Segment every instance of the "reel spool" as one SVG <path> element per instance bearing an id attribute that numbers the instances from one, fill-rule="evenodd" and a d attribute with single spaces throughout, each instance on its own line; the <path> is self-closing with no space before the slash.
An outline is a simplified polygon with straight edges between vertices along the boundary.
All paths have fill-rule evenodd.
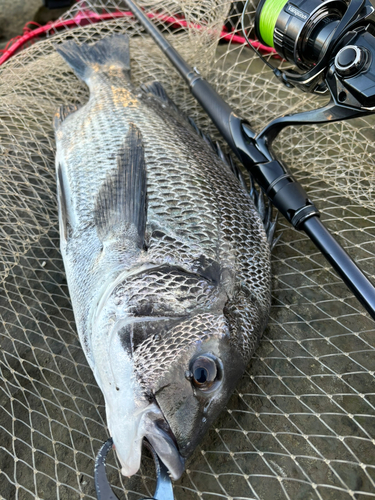
<path id="1" fill-rule="evenodd" d="M 306 92 L 317 93 L 330 92 L 335 109 L 334 115 L 308 117 L 308 121 L 320 122 L 345 119 L 356 116 L 375 112 L 375 9 L 369 0 L 352 0 L 348 3 L 343 0 L 261 0 L 257 8 L 254 25 L 256 35 L 263 44 L 274 47 L 279 55 L 296 66 L 297 70 L 284 71 L 274 66 L 257 51 L 257 55 L 271 68 L 276 76 L 288 87 L 295 86 Z M 249 0 L 247 0 L 243 11 L 242 20 L 243 33 L 247 39 L 244 27 L 244 17 Z"/>
<path id="2" fill-rule="evenodd" d="M 346 3 L 342 0 L 294 0 L 292 4 L 291 0 L 261 0 L 256 11 L 255 24 L 255 29 L 258 39 L 264 44 L 275 48 L 279 55 L 303 70 L 309 70 L 321 60 L 328 47 L 330 41 L 347 8 Z"/>

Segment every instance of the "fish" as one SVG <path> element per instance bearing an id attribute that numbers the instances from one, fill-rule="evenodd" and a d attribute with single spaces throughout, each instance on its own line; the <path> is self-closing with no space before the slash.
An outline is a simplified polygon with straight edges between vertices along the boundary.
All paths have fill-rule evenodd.
<path id="1" fill-rule="evenodd" d="M 184 472 L 185 463 L 228 401 L 245 369 L 268 321 L 271 292 L 270 235 L 275 227 L 269 216 L 263 222 L 265 207 L 259 195 L 255 205 L 234 162 L 178 108 L 158 81 L 146 82 L 136 88 L 131 81 L 129 38 L 124 35 L 113 35 L 91 44 L 78 45 L 70 40 L 55 48 L 78 77 L 87 84 L 91 95 L 86 103 L 61 106 L 54 117 L 57 193 L 61 251 L 78 334 L 85 356 L 104 397 L 108 430 L 113 440 L 123 476 L 132 476 L 140 467 L 143 439 L 148 440 L 175 480 Z"/>

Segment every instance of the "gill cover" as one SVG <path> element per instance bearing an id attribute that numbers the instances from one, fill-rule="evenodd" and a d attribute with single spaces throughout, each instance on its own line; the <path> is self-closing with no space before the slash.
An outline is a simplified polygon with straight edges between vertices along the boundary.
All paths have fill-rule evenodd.
<path id="1" fill-rule="evenodd" d="M 205 313 L 181 323 L 171 331 L 166 338 L 161 340 L 157 349 L 150 349 L 149 343 L 145 343 L 136 354 L 137 371 L 141 374 L 144 386 L 151 388 L 154 398 L 173 434 L 182 457 L 187 458 L 194 450 L 212 423 L 226 404 L 245 369 L 245 361 L 231 341 L 229 330 L 224 315 Z"/>

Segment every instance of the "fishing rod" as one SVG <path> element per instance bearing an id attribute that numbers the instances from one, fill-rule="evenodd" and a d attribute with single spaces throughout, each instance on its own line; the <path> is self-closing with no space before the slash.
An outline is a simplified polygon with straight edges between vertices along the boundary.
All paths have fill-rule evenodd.
<path id="1" fill-rule="evenodd" d="M 127 6 L 187 83 L 192 94 L 206 112 L 234 153 L 256 181 L 273 204 L 296 229 L 304 231 L 340 276 L 344 282 L 371 316 L 375 320 L 375 288 L 361 270 L 325 227 L 319 218 L 319 211 L 284 163 L 276 158 L 271 147 L 274 140 L 283 128 L 292 125 L 331 122 L 365 115 L 375 111 L 375 61 L 375 39 L 368 27 L 370 19 L 375 28 L 374 9 L 368 0 L 352 0 L 347 9 L 344 0 L 292 0 L 300 6 L 299 9 L 286 0 L 261 0 L 259 18 L 267 23 L 260 23 L 260 40 L 269 45 L 273 43 L 282 56 L 298 62 L 300 68 L 306 70 L 304 74 L 291 71 L 284 73 L 274 67 L 275 74 L 288 86 L 298 86 L 306 91 L 320 92 L 331 91 L 331 100 L 327 105 L 318 109 L 293 115 L 286 115 L 272 121 L 257 135 L 247 120 L 237 115 L 223 99 L 201 75 L 198 69 L 190 66 L 132 0 L 125 0 Z M 269 36 L 274 28 L 274 40 L 284 34 L 278 46 Z M 303 35 L 304 44 L 301 49 L 299 37 Z M 310 16 L 303 10 L 308 8 L 313 12 Z M 290 49 L 292 35 L 295 48 Z M 322 10 L 321 6 L 326 4 L 330 6 Z"/>

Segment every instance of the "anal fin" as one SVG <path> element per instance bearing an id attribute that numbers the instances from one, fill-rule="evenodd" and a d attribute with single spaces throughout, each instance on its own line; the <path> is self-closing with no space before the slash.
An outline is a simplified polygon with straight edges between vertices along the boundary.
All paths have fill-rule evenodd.
<path id="1" fill-rule="evenodd" d="M 117 153 L 117 167 L 115 171 L 109 172 L 98 193 L 95 206 L 95 222 L 99 238 L 103 242 L 119 231 L 125 231 L 130 235 L 135 233 L 137 241 L 135 242 L 141 249 L 144 243 L 146 220 L 146 168 L 143 143 L 141 132 L 135 125 L 131 123 L 124 142 Z"/>

